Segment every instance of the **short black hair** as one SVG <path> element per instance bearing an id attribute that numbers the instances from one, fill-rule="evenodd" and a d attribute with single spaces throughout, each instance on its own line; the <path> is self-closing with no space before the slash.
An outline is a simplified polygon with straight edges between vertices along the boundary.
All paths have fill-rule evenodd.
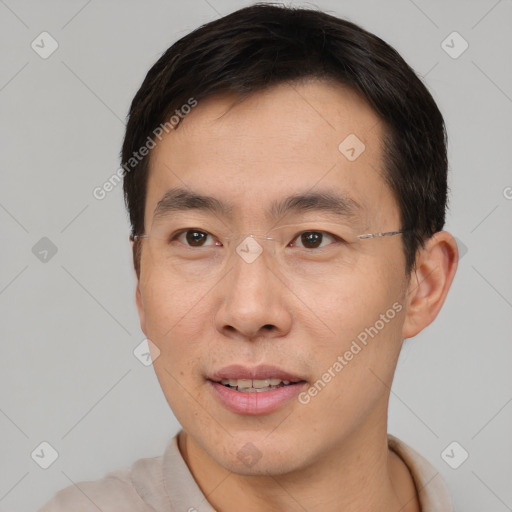
<path id="1" fill-rule="evenodd" d="M 124 192 L 133 236 L 144 233 L 144 213 L 150 153 L 129 167 L 125 164 L 152 138 L 156 128 L 167 123 L 182 106 L 221 93 L 235 93 L 243 97 L 283 82 L 295 82 L 310 78 L 332 80 L 350 87 L 361 95 L 373 109 L 384 124 L 384 176 L 399 206 L 407 275 L 413 269 L 418 249 L 425 241 L 444 226 L 447 203 L 447 140 L 444 120 L 432 96 L 413 70 L 394 49 L 378 37 L 353 23 L 317 10 L 288 7 L 272 4 L 254 4 L 204 25 L 174 43 L 158 60 L 148 72 L 131 105 L 121 154 L 124 170 Z M 140 247 L 137 241 L 134 245 L 134 266 L 139 274 Z"/>

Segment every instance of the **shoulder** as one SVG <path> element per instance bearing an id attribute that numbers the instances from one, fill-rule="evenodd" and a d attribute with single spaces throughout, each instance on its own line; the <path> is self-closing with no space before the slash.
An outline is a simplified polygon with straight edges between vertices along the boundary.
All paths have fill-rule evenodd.
<path id="1" fill-rule="evenodd" d="M 162 456 L 137 460 L 130 469 L 119 470 L 110 473 L 100 480 L 96 481 L 86 481 L 75 483 L 58 492 L 53 499 L 41 508 L 38 512 L 96 512 L 100 511 L 105 512 L 154 512 L 168 506 L 166 495 L 163 488 L 162 467 Z"/>
<path id="2" fill-rule="evenodd" d="M 396 437 L 388 433 L 388 446 L 393 451 L 403 460 L 412 476 L 417 490 L 422 512 L 452 512 L 453 508 L 449 492 L 439 472 L 430 462 L 411 447 Z"/>

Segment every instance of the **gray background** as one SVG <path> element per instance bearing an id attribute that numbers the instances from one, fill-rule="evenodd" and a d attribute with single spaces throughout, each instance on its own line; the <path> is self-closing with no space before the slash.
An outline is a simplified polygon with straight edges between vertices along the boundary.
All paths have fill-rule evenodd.
<path id="1" fill-rule="evenodd" d="M 192 29 L 251 2 L 230 0 L 150 1 L 64 1 L 28 2 L 0 0 L 0 142 L 0 214 L 2 246 L 0 272 L 1 347 L 0 370 L 0 511 L 26 512 L 37 509 L 59 489 L 81 480 L 101 478 L 108 471 L 124 467 L 140 457 L 159 455 L 178 427 L 151 369 L 134 357 L 133 350 L 143 340 L 133 300 L 135 282 L 131 266 L 127 221 L 119 185 L 101 202 L 91 192 L 116 172 L 126 113 L 131 100 L 150 66 L 170 44 Z M 460 240 L 462 259 L 445 307 L 434 324 L 404 346 L 392 391 L 389 430 L 427 457 L 447 480 L 457 511 L 512 510 L 512 383 L 511 374 L 512 290 L 511 253 L 512 213 L 512 130 L 510 124 L 512 109 L 512 2 L 508 0 L 448 1 L 404 0 L 324 1 L 312 4 L 360 24 L 392 44 L 426 81 L 445 116 L 450 137 L 451 207 L 446 228 Z M 30 46 L 43 30 L 49 32 L 60 46 L 49 58 L 43 59 Z M 457 59 L 447 54 L 441 43 L 456 30 L 470 45 Z M 51 453 L 43 446 L 30 455 L 45 440 L 60 454 L 46 471 L 39 466 Z M 470 457 L 455 470 L 440 455 L 453 440 L 460 444 L 448 450 L 451 465 L 459 464 L 466 449 Z M 447 39 L 452 53 L 461 50 L 462 40 Z M 48 241 L 38 242 L 46 236 L 58 250 L 53 256 Z"/>

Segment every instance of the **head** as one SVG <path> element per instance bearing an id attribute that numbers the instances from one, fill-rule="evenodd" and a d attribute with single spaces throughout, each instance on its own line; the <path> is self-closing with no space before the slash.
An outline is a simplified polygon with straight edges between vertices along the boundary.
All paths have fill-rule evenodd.
<path id="1" fill-rule="evenodd" d="M 215 462 L 231 470 L 246 474 L 283 473 L 311 465 L 333 449 L 385 422 L 390 386 L 403 339 L 416 335 L 435 318 L 444 301 L 456 269 L 457 249 L 452 237 L 444 231 L 447 190 L 446 136 L 442 116 L 429 92 L 397 52 L 380 39 L 353 24 L 321 12 L 256 4 L 203 26 L 172 45 L 149 71 L 131 106 L 122 153 L 125 170 L 124 189 L 132 227 L 134 264 L 137 277 L 136 297 L 142 329 L 161 354 L 153 364 L 167 400 L 184 429 Z M 248 394 L 227 389 L 219 380 L 240 377 L 247 379 L 263 380 L 275 376 L 299 381 L 278 392 L 277 406 L 262 393 L 260 403 Z M 397 231 L 397 235 L 362 240 L 355 235 Z M 258 250 L 250 263 L 237 249 Z M 320 246 L 303 245 L 320 240 Z"/>

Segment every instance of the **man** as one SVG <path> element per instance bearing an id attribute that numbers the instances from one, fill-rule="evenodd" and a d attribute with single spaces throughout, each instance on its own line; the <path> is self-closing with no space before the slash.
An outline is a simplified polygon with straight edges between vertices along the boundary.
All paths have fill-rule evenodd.
<path id="1" fill-rule="evenodd" d="M 122 152 L 125 196 L 132 226 L 133 255 L 137 280 L 136 299 L 142 329 L 148 339 L 160 385 L 182 429 L 160 458 L 138 460 L 131 468 L 61 491 L 42 511 L 280 511 L 451 511 L 450 499 L 441 478 L 425 459 L 387 432 L 387 411 L 391 384 L 403 340 L 413 337 L 433 321 L 443 304 L 456 271 L 458 252 L 453 236 L 443 230 L 448 187 L 444 121 L 430 94 L 400 56 L 382 40 L 349 22 L 315 11 L 256 4 L 203 26 L 171 46 L 149 72 L 132 103 Z"/>

